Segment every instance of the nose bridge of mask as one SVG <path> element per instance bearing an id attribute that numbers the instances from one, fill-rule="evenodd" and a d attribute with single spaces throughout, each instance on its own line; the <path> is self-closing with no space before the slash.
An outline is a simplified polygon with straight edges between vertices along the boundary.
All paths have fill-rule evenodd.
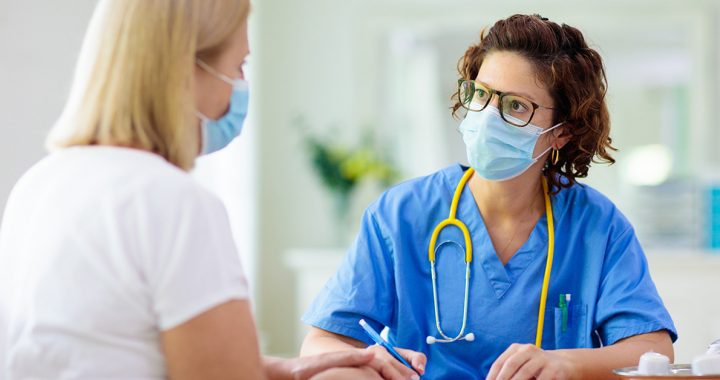
<path id="1" fill-rule="evenodd" d="M 514 152 L 513 155 L 522 155 L 522 152 L 532 151 L 540 133 L 534 130 L 539 127 L 532 126 L 529 130 L 524 127 L 517 127 L 508 123 L 501 117 L 498 109 L 492 106 L 488 106 L 482 111 L 469 113 L 461 124 L 459 128 L 463 135 L 465 142 L 472 145 L 477 144 L 473 140 L 479 139 L 485 141 L 483 144 L 487 144 L 496 148 L 501 149 L 507 153 Z"/>
<path id="2" fill-rule="evenodd" d="M 465 131 L 472 132 L 477 132 L 479 125 L 489 125 L 493 123 L 486 122 L 486 119 L 496 119 L 502 120 L 498 109 L 489 105 L 481 111 L 468 111 L 458 128 L 461 132 Z"/>

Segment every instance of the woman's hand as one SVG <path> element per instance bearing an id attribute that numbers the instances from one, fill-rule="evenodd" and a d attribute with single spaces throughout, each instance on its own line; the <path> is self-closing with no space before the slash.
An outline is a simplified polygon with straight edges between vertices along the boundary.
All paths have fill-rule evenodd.
<path id="1" fill-rule="evenodd" d="M 288 359 L 265 357 L 264 364 L 269 380 L 306 380 L 320 373 L 323 373 L 330 369 L 335 369 L 350 370 L 367 364 L 374 359 L 374 355 L 363 349 L 354 349 L 350 350 L 342 351 Z"/>
<path id="2" fill-rule="evenodd" d="M 425 368 L 427 359 L 424 354 L 410 350 L 396 348 L 396 351 L 409 363 L 413 366 L 414 371 L 408 368 L 396 359 L 381 346 L 377 345 L 368 346 L 364 342 L 314 327 L 311 327 L 310 331 L 306 337 L 301 350 L 302 355 L 313 355 L 325 352 L 355 350 L 359 349 L 372 354 L 371 359 L 364 367 L 371 369 L 384 379 L 399 380 L 406 380 L 416 378 L 425 373 Z M 339 373 L 336 371 L 331 371 L 331 373 Z M 353 372 L 362 373 L 357 371 Z"/>
<path id="3" fill-rule="evenodd" d="M 365 380 L 382 380 L 382 377 L 373 369 L 369 367 L 354 367 L 350 368 L 347 367 L 343 368 L 334 368 L 323 372 L 311 378 L 310 380 L 333 380 L 342 379 Z"/>
<path id="4" fill-rule="evenodd" d="M 268 375 L 270 379 L 284 380 L 329 379 L 342 379 L 346 378 L 400 380 L 419 379 L 418 374 L 424 373 L 426 359 L 424 354 L 410 350 L 396 349 L 415 369 L 417 373 L 405 366 L 386 351 L 383 347 L 375 345 L 364 349 L 358 348 L 289 359 L 266 358 L 265 362 Z"/>
<path id="5" fill-rule="evenodd" d="M 411 379 L 415 380 L 419 379 L 419 375 L 424 374 L 427 359 L 423 353 L 405 349 L 395 348 L 396 351 L 409 363 L 413 366 L 414 371 L 403 364 L 390 354 L 384 347 L 377 345 L 371 345 L 365 349 L 373 353 L 374 357 L 367 365 L 376 371 L 383 379 L 390 380 L 406 380 Z"/>
<path id="6" fill-rule="evenodd" d="M 512 344 L 503 354 L 498 357 L 491 367 L 487 379 L 490 380 L 513 380 L 536 379 L 540 380 L 551 379 L 555 379 L 562 380 L 571 379 L 574 373 L 573 363 L 566 357 L 554 351 L 545 351 L 531 344 Z"/>

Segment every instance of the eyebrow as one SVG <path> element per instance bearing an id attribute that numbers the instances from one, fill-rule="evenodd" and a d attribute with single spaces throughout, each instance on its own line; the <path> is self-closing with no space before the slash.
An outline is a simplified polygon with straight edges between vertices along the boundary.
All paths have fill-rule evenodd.
<path id="1" fill-rule="evenodd" d="M 504 94 L 516 95 L 521 96 L 536 103 L 538 102 L 537 100 L 530 95 L 525 93 L 518 92 L 512 91 L 501 91 L 493 88 L 486 83 L 478 80 L 477 82 L 486 87 L 495 91 L 500 92 Z"/>

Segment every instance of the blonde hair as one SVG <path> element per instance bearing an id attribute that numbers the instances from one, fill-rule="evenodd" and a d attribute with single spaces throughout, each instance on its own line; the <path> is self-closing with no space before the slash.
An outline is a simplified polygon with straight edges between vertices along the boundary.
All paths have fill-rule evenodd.
<path id="1" fill-rule="evenodd" d="M 194 99 L 193 82 L 196 57 L 213 55 L 222 50 L 233 34 L 246 22 L 249 9 L 249 0 L 100 0 L 90 22 L 80 54 L 69 98 L 59 119 L 48 136 L 47 147 L 51 150 L 78 145 L 109 145 L 133 147 L 156 153 L 183 170 L 192 168 L 200 145 Z"/>

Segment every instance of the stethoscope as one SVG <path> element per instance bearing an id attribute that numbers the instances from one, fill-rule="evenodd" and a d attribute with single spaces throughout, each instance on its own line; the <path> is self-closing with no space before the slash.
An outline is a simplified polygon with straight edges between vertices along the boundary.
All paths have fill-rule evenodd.
<path id="1" fill-rule="evenodd" d="M 475 336 L 472 332 L 465 334 L 467 321 L 470 272 L 470 266 L 473 257 L 471 240 L 468 228 L 462 221 L 456 218 L 458 203 L 463 190 L 467 182 L 474 172 L 474 168 L 469 168 L 464 174 L 458 184 L 452 199 L 449 216 L 438 224 L 433 231 L 429 245 L 428 252 L 431 269 L 434 308 L 436 327 L 441 337 L 427 336 L 426 344 L 443 343 L 450 343 L 462 340 L 470 342 L 474 341 Z M 437 251 L 444 243 L 436 246 L 438 236 L 444 228 L 451 225 L 457 227 L 462 232 L 465 244 L 465 279 L 463 313 L 462 325 L 458 334 L 454 337 L 447 336 L 441 327 L 439 314 L 436 278 L 435 259 Z M 548 193 L 548 185 L 545 177 L 542 177 L 542 184 L 547 218 L 548 240 L 548 252 L 540 299 L 535 345 L 541 347 L 545 311 L 554 251 L 554 230 L 552 206 Z"/>

